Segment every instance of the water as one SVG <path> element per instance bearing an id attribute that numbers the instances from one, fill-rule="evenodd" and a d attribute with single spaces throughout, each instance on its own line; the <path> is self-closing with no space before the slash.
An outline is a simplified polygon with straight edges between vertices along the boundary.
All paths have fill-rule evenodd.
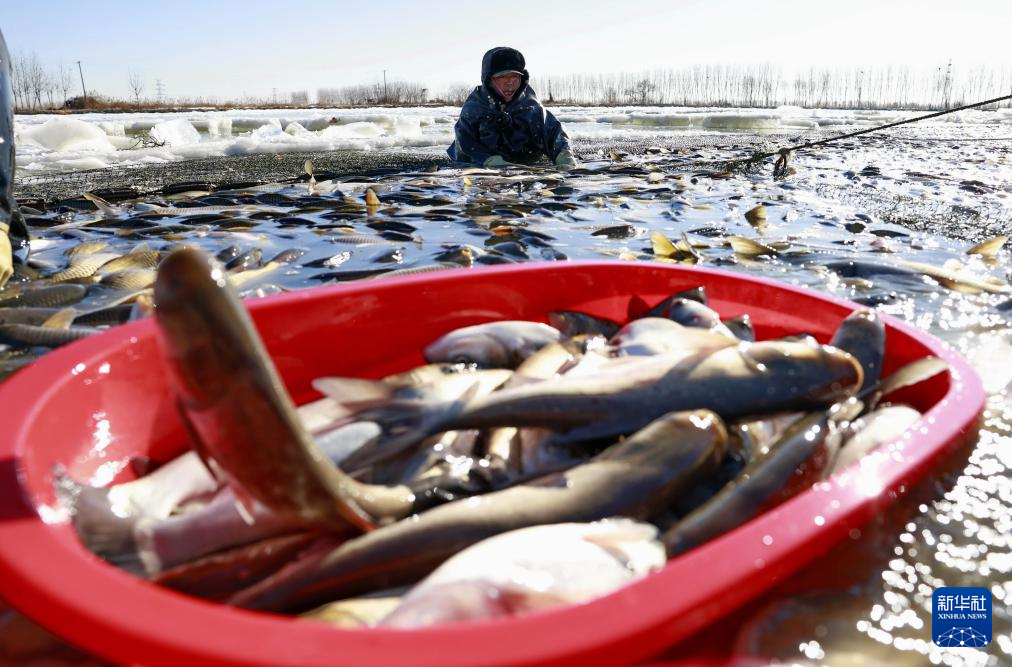
<path id="1" fill-rule="evenodd" d="M 1004 664 L 1012 661 L 1012 477 L 1012 327 L 1008 293 L 968 293 L 949 289 L 924 275 L 848 278 L 825 268 L 831 260 L 850 259 L 892 264 L 908 261 L 953 268 L 1008 286 L 1009 249 L 990 259 L 965 253 L 975 243 L 1010 231 L 1012 207 L 1012 126 L 1001 124 L 936 123 L 800 153 L 792 158 L 793 175 L 781 183 L 770 179 L 770 166 L 753 175 L 726 174 L 719 161 L 749 155 L 704 144 L 693 148 L 652 130 L 649 141 L 676 148 L 671 152 L 632 151 L 626 156 L 584 149 L 585 164 L 569 174 L 543 169 L 497 174 L 446 169 L 342 177 L 311 189 L 306 180 L 255 189 L 144 198 L 156 205 L 253 205 L 257 208 L 192 219 L 150 214 L 125 201 L 118 219 L 103 219 L 84 201 L 67 202 L 32 216 L 36 260 L 58 268 L 66 262 L 63 251 L 85 240 L 103 239 L 123 253 L 142 241 L 157 250 L 187 241 L 213 252 L 261 250 L 264 261 L 288 249 L 289 258 L 241 287 L 247 297 L 372 276 L 391 270 L 476 263 L 605 258 L 653 261 L 649 234 L 658 230 L 676 242 L 684 233 L 702 255 L 701 264 L 766 276 L 865 303 L 934 334 L 966 356 L 981 374 L 990 396 L 978 439 L 834 552 L 751 607 L 730 645 L 735 653 L 788 663 L 841 665 L 874 662 L 905 664 Z M 986 586 L 994 593 L 994 642 L 985 650 L 936 648 L 930 641 L 931 591 L 940 586 Z M 781 249 L 779 255 L 747 258 L 736 254 L 726 240 L 732 236 L 746 236 Z M 82 306 L 102 306 L 122 294 L 96 285 Z M 752 225 L 744 214 L 760 204 L 766 207 L 766 220 Z M 830 590 L 802 585 L 829 576 L 840 584 Z M 378 194 L 381 206 L 372 211 L 364 204 L 367 187 Z M 86 223 L 75 229 L 52 230 L 55 223 Z"/>

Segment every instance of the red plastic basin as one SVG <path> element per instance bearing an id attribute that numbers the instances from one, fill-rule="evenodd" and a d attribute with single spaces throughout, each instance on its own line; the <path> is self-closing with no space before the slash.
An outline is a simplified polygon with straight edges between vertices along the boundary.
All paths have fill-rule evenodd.
<path id="1" fill-rule="evenodd" d="M 920 356 L 935 355 L 947 360 L 952 370 L 918 386 L 904 397 L 925 415 L 859 475 L 843 472 L 729 533 L 671 561 L 664 570 L 593 603 L 513 619 L 416 630 L 340 630 L 294 618 L 235 609 L 179 594 L 133 577 L 96 558 L 80 544 L 71 525 L 53 512 L 52 467 L 62 463 L 77 480 L 125 479 L 122 464 L 129 455 L 144 454 L 163 460 L 183 451 L 187 442 L 169 397 L 151 321 L 130 324 L 52 352 L 0 386 L 5 425 L 0 434 L 0 594 L 27 615 L 73 643 L 115 661 L 155 665 L 206 664 L 251 665 L 367 665 L 585 664 L 588 659 L 616 664 L 646 658 L 703 628 L 819 555 L 895 497 L 974 428 L 985 399 L 981 382 L 965 362 L 937 339 L 887 316 L 887 372 Z M 712 306 L 726 318 L 749 313 L 761 338 L 806 331 L 826 341 L 856 305 L 811 291 L 736 273 L 647 263 L 575 262 L 480 268 L 318 288 L 247 302 L 266 344 L 296 403 L 316 398 L 309 381 L 321 375 L 378 376 L 422 363 L 420 349 L 439 335 L 458 327 L 496 319 L 545 320 L 548 311 L 569 308 L 624 321 L 633 296 L 651 305 L 682 289 L 704 284 Z"/>

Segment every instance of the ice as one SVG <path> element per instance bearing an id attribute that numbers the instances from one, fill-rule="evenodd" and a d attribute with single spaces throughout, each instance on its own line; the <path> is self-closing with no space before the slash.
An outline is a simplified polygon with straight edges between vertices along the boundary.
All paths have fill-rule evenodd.
<path id="1" fill-rule="evenodd" d="M 775 114 L 751 114 L 727 113 L 708 116 L 703 123 L 703 127 L 717 129 L 733 129 L 737 130 L 748 129 L 778 129 L 781 125 L 780 116 Z"/>
<path id="2" fill-rule="evenodd" d="M 59 160 L 55 164 L 65 170 L 85 170 L 102 169 L 111 165 L 108 161 L 95 157 L 82 158 Z"/>
<path id="3" fill-rule="evenodd" d="M 287 125 L 284 129 L 285 133 L 295 136 L 305 136 L 312 133 L 308 130 L 301 124 L 297 122 L 292 122 Z"/>
<path id="4" fill-rule="evenodd" d="M 18 168 L 36 173 L 73 168 L 98 151 L 107 166 L 121 166 L 213 156 L 351 149 L 366 150 L 413 147 L 442 148 L 451 144 L 459 107 L 426 107 L 342 109 L 207 110 L 161 113 L 84 113 L 71 118 L 48 114 L 15 117 Z M 563 123 L 574 139 L 639 139 L 665 133 L 686 135 L 741 131 L 769 132 L 866 128 L 924 115 L 924 111 L 830 110 L 782 106 L 775 109 L 744 109 L 643 106 L 593 107 L 559 106 L 549 108 Z M 956 128 L 960 125 L 993 127 L 1003 133 L 1012 122 L 1012 110 L 992 111 L 971 110 L 939 118 L 935 127 Z M 167 142 L 163 147 L 144 147 L 141 140 L 149 134 Z M 855 154 L 852 168 L 859 170 L 872 161 L 867 155 Z"/>
<path id="5" fill-rule="evenodd" d="M 102 121 L 97 124 L 108 136 L 117 136 L 122 137 L 126 135 L 125 124 L 121 121 Z"/>
<path id="6" fill-rule="evenodd" d="M 211 117 L 207 119 L 207 132 L 210 137 L 227 137 L 232 135 L 232 119 L 228 117 Z"/>
<path id="7" fill-rule="evenodd" d="M 190 144 L 198 143 L 200 140 L 200 134 L 192 124 L 185 120 L 181 119 L 174 119 L 157 124 L 151 129 L 150 134 L 151 138 L 158 142 L 164 143 L 165 146 L 172 147 L 184 146 Z"/>
<path id="8" fill-rule="evenodd" d="M 24 141 L 32 142 L 37 146 L 56 152 L 75 151 L 115 151 L 115 147 L 109 142 L 108 135 L 98 125 L 71 118 L 58 117 L 47 120 L 42 126 L 22 130 L 15 139 L 19 149 Z"/>

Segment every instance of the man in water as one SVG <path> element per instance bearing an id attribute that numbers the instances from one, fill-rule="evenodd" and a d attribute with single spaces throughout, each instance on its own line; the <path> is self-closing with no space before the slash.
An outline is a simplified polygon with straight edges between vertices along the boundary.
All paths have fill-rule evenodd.
<path id="1" fill-rule="evenodd" d="M 13 273 L 13 261 L 15 253 L 22 262 L 28 254 L 28 233 L 23 219 L 13 194 L 13 184 L 15 160 L 11 79 L 11 62 L 5 41 L 0 31 L 0 287 L 4 286 Z"/>
<path id="2" fill-rule="evenodd" d="M 568 136 L 557 119 L 541 105 L 533 89 L 528 85 L 529 75 L 525 67 L 525 59 L 518 50 L 508 47 L 496 47 L 485 53 L 482 62 L 481 85 L 474 89 L 465 102 L 455 127 L 455 141 L 447 152 L 452 160 L 491 167 L 502 167 L 517 163 L 529 164 L 546 156 L 564 170 L 576 166 Z"/>

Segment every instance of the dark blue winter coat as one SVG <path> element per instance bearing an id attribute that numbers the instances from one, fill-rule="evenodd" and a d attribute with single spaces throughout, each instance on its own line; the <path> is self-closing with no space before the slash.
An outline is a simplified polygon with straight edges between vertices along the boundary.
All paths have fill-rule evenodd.
<path id="1" fill-rule="evenodd" d="M 508 47 L 497 47 L 488 51 L 483 57 L 481 77 L 482 84 L 474 89 L 465 102 L 455 127 L 455 141 L 447 151 L 450 158 L 464 163 L 483 164 L 490 156 L 498 155 L 511 162 L 532 163 L 545 156 L 552 160 L 563 150 L 571 151 L 569 138 L 558 120 L 541 105 L 533 89 L 528 85 L 529 75 L 524 66 L 523 56 L 517 51 Z M 510 102 L 505 103 L 494 90 L 491 80 L 502 62 L 512 63 L 511 68 L 521 72 L 521 86 Z"/>

